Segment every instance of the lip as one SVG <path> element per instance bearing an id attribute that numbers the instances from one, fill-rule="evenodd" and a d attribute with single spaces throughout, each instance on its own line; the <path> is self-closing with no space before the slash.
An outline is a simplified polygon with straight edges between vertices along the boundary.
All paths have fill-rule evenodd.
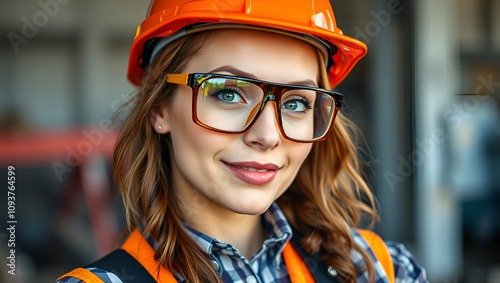
<path id="1" fill-rule="evenodd" d="M 254 161 L 231 162 L 221 161 L 231 173 L 241 180 L 247 183 L 257 185 L 263 185 L 269 183 L 274 180 L 278 172 L 281 167 L 273 163 L 261 163 Z"/>

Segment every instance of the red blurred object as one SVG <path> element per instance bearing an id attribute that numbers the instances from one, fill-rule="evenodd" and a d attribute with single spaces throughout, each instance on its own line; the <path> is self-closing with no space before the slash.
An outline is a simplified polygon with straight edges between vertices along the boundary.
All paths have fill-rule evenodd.
<path id="1" fill-rule="evenodd" d="M 77 153 L 76 157 L 84 162 L 86 158 L 93 154 L 98 153 L 107 159 L 111 159 L 116 138 L 116 133 L 99 129 L 81 128 L 82 129 L 60 130 L 52 130 L 40 132 L 22 133 L 0 133 L 0 166 L 16 165 L 22 167 L 28 167 L 46 164 L 51 164 L 54 162 L 65 162 L 75 155 L 73 151 Z M 74 160 L 71 160 L 68 165 L 72 166 Z"/>

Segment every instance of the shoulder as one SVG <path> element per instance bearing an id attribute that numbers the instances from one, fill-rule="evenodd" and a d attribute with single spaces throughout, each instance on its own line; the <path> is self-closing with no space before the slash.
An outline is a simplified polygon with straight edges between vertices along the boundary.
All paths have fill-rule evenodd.
<path id="1" fill-rule="evenodd" d="M 55 283 L 80 283 L 99 282 L 98 279 L 105 283 L 123 283 L 121 279 L 112 272 L 103 269 L 90 267 L 85 269 L 79 268 L 74 270 L 59 278 Z"/>
<path id="2" fill-rule="evenodd" d="M 373 237 L 378 238 L 382 244 L 382 248 L 385 245 L 384 249 L 386 249 L 390 258 L 394 267 L 395 283 L 406 283 L 415 282 L 419 283 L 428 282 L 425 270 L 418 262 L 415 258 L 406 248 L 403 244 L 390 241 L 384 241 L 376 234 L 372 233 Z M 353 230 L 352 235 L 354 240 L 360 247 L 368 252 L 374 262 L 377 274 L 377 278 L 386 277 L 384 270 L 381 263 L 375 254 L 380 252 L 375 252 L 373 248 L 373 241 L 366 239 L 366 235 L 362 236 L 358 230 Z M 362 256 L 358 255 L 358 263 L 354 262 L 357 265 L 362 265 L 360 262 Z"/>

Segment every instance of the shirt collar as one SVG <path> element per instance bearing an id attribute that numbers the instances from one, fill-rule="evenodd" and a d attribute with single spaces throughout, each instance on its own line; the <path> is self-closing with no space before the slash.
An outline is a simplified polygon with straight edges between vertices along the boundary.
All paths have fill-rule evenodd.
<path id="1" fill-rule="evenodd" d="M 292 229 L 278 205 L 276 203 L 272 203 L 268 210 L 262 215 L 262 220 L 263 226 L 268 236 L 268 237 L 264 242 L 262 247 L 259 251 L 253 258 L 258 257 L 272 247 L 276 249 L 274 260 L 275 267 L 280 267 L 282 258 L 281 253 L 284 247 L 292 237 Z M 202 233 L 184 222 L 185 227 L 187 232 L 198 245 L 201 249 L 213 258 L 213 250 L 214 245 L 222 246 L 226 247 L 231 245 Z"/>
<path id="2" fill-rule="evenodd" d="M 263 246 L 276 244 L 278 248 L 277 249 L 274 258 L 274 263 L 276 267 L 281 266 L 282 255 L 282 251 L 287 243 L 289 242 L 293 235 L 292 229 L 283 213 L 277 204 L 273 203 L 268 210 L 263 214 L 262 219 L 264 228 L 268 236 L 263 245 Z M 257 255 L 261 252 L 263 252 L 263 248 Z"/>

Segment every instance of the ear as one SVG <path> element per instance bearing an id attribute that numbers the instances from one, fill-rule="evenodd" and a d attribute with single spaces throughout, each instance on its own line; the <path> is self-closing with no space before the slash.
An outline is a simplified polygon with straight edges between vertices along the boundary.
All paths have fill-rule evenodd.
<path id="1" fill-rule="evenodd" d="M 170 132 L 170 123 L 168 107 L 166 106 L 161 106 L 159 105 L 154 107 L 151 111 L 150 116 L 150 121 L 154 130 L 158 133 L 161 134 L 165 134 L 169 132 Z"/>

